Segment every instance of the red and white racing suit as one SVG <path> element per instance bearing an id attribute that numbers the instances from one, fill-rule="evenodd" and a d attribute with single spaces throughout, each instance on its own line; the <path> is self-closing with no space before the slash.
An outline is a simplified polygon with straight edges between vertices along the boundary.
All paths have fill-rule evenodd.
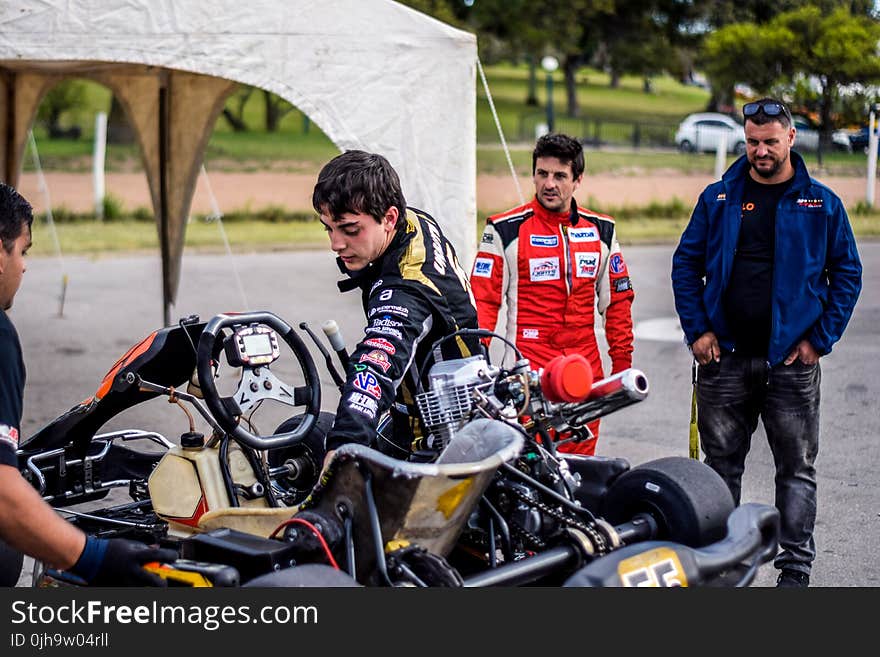
<path id="1" fill-rule="evenodd" d="M 573 200 L 570 212 L 549 212 L 534 198 L 528 204 L 488 218 L 472 270 L 471 283 L 476 302 L 480 327 L 495 331 L 502 299 L 507 301 L 506 337 L 514 342 L 533 368 L 543 368 L 555 355 L 582 354 L 591 364 L 595 381 L 604 377 L 602 362 L 595 334 L 595 309 L 603 316 L 613 374 L 631 367 L 633 344 L 631 309 L 634 293 L 626 264 L 620 251 L 613 218 L 578 207 Z M 596 439 L 561 445 L 560 451 L 594 454 Z M 598 438 L 598 420 L 588 426 Z"/>

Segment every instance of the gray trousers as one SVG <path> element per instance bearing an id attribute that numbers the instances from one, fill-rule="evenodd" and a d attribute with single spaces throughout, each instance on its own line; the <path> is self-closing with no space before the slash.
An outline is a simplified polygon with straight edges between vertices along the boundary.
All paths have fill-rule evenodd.
<path id="1" fill-rule="evenodd" d="M 814 465 L 818 449 L 821 368 L 818 363 L 809 367 L 798 360 L 788 366 L 782 364 L 769 368 L 763 359 L 724 353 L 719 361 L 699 367 L 697 389 L 698 411 L 698 427 L 705 460 L 727 483 L 736 504 L 740 503 L 742 473 L 759 416 L 763 422 L 775 465 L 775 504 L 781 515 L 780 550 L 774 562 L 776 568 L 790 568 L 809 574 L 816 552 L 813 534 L 816 514 L 816 481 Z"/>

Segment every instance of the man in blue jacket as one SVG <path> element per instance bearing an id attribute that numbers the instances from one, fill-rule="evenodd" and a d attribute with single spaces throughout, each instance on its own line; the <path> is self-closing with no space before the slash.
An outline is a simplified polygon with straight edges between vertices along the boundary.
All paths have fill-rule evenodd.
<path id="1" fill-rule="evenodd" d="M 752 435 L 761 417 L 775 461 L 776 504 L 781 514 L 780 551 L 773 564 L 780 570 L 777 586 L 807 587 L 816 550 L 813 534 L 816 512 L 815 460 L 818 449 L 820 385 L 820 357 L 829 353 L 848 323 L 861 289 L 861 265 L 848 217 L 840 199 L 828 188 L 811 178 L 800 155 L 791 151 L 796 135 L 788 108 L 777 99 L 767 98 L 743 105 L 747 150 L 718 181 L 703 191 L 673 257 L 672 280 L 676 309 L 688 344 L 698 365 L 698 427 L 706 462 L 724 478 L 738 505 L 740 501 L 741 479 Z"/>

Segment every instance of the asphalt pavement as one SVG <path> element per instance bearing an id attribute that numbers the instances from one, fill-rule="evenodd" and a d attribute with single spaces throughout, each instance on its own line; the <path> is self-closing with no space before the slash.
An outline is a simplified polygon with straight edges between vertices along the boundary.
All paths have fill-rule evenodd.
<path id="1" fill-rule="evenodd" d="M 29 258 L 24 281 L 10 315 L 21 336 L 28 371 L 23 432 L 25 437 L 96 391 L 103 375 L 126 350 L 162 324 L 159 256 L 151 254 L 83 258 Z M 876 442 L 880 432 L 878 364 L 880 360 L 880 242 L 864 241 L 859 247 L 864 267 L 863 290 L 849 327 L 832 353 L 820 360 L 823 370 L 820 450 L 817 463 L 819 498 L 816 538 L 818 554 L 813 570 L 812 585 L 828 587 L 880 586 L 880 568 L 875 555 L 880 539 L 880 448 Z M 636 335 L 634 365 L 646 373 L 651 388 L 647 400 L 604 418 L 597 454 L 624 457 L 634 465 L 662 456 L 687 455 L 691 388 L 691 360 L 676 323 L 669 277 L 672 244 L 623 248 L 637 292 L 633 309 Z M 179 294 L 172 318 L 196 314 L 205 319 L 224 311 L 269 310 L 295 326 L 305 320 L 319 335 L 322 322 L 335 318 L 349 346 L 358 341 L 364 323 L 358 293 L 338 294 L 335 283 L 339 276 L 329 250 L 225 256 L 185 253 Z M 104 429 L 127 427 L 157 430 L 172 439 L 187 429 L 184 416 L 160 400 L 152 400 L 112 420 Z M 762 427 L 754 435 L 744 480 L 743 501 L 773 503 L 773 465 Z M 323 408 L 333 411 L 339 396 L 326 372 Z M 776 573 L 769 564 L 760 570 L 754 586 L 772 586 Z M 324 357 L 312 347 L 320 372 Z"/>

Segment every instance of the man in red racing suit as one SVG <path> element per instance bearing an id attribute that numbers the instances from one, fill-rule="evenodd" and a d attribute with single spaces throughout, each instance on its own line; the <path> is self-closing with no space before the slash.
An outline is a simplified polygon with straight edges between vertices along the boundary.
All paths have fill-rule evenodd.
<path id="1" fill-rule="evenodd" d="M 612 374 L 631 367 L 633 343 L 631 309 L 634 293 L 627 268 L 619 247 L 613 218 L 578 207 L 572 196 L 582 180 L 584 165 L 583 149 L 579 141 L 564 135 L 552 134 L 539 138 L 533 153 L 533 173 L 536 195 L 528 204 L 488 218 L 471 274 L 471 283 L 477 306 L 480 328 L 495 331 L 502 299 L 507 303 L 506 337 L 512 340 L 534 368 L 543 368 L 556 355 L 581 354 L 591 363 L 594 381 L 605 377 L 595 333 L 595 309 L 603 316 Z M 565 443 L 559 446 L 560 451 L 591 455 L 595 453 L 599 424 L 597 419 L 588 426 L 594 437 L 585 441 Z"/>

